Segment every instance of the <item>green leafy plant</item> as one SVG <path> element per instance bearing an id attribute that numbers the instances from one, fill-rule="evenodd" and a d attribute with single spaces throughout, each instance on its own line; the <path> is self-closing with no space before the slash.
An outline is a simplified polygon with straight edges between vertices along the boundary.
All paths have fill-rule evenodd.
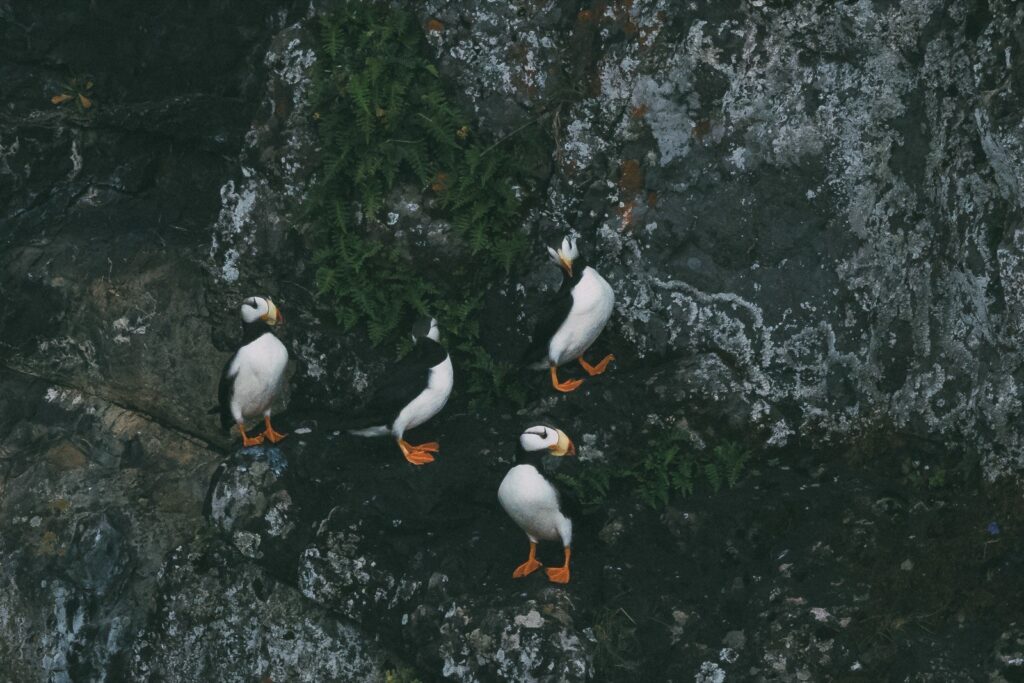
<path id="1" fill-rule="evenodd" d="M 526 125 L 505 138 L 490 140 L 450 101 L 421 29 L 410 13 L 386 3 L 343 0 L 320 19 L 321 38 L 314 70 L 311 100 L 323 151 L 320 175 L 307 200 L 306 215 L 314 230 L 317 286 L 321 300 L 333 309 L 339 323 L 347 329 L 364 324 L 373 344 L 395 339 L 412 315 L 428 313 L 437 317 L 462 359 L 471 395 L 513 394 L 511 368 L 496 362 L 479 348 L 479 314 L 486 289 L 501 278 L 525 252 L 526 236 L 521 226 L 526 202 L 537 193 L 538 170 L 550 162 L 552 143 L 540 126 Z M 415 188 L 424 196 L 421 205 L 450 224 L 454 256 L 437 268 L 416 267 L 415 260 L 403 251 L 380 216 L 396 189 Z"/>
<path id="2" fill-rule="evenodd" d="M 94 85 L 92 78 L 88 76 L 76 76 L 70 78 L 62 84 L 62 92 L 49 98 L 52 104 L 58 106 L 69 104 L 79 113 L 88 112 L 94 105 L 92 90 Z"/>
<path id="3" fill-rule="evenodd" d="M 649 438 L 645 447 L 614 463 L 592 464 L 582 468 L 578 476 L 558 475 L 585 507 L 595 506 L 605 501 L 616 488 L 628 490 L 651 509 L 663 509 L 674 496 L 685 497 L 692 495 L 698 483 L 702 481 L 716 493 L 724 486 L 731 488 L 738 483 L 751 456 L 751 452 L 734 442 L 722 443 L 709 451 L 694 449 L 686 434 L 675 430 Z"/>

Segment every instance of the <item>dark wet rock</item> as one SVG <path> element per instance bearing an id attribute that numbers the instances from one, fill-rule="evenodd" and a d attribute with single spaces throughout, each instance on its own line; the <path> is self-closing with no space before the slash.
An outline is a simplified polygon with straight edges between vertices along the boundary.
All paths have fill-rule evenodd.
<path id="1" fill-rule="evenodd" d="M 298 681 L 385 681 L 386 671 L 395 668 L 386 652 L 353 626 L 337 620 L 302 598 L 294 589 L 279 583 L 226 547 L 209 538 L 175 549 L 162 571 L 157 596 L 158 608 L 153 611 L 148 627 L 133 644 L 129 669 L 132 680 L 201 681 L 242 681 L 263 680 Z"/>
<path id="2" fill-rule="evenodd" d="M 417 650 L 417 665 L 450 680 L 469 681 L 494 678 L 501 680 L 583 681 L 593 676 L 591 661 L 592 640 L 574 625 L 572 615 L 575 611 L 566 591 L 549 588 L 541 600 L 521 600 L 502 591 L 493 595 L 474 595 L 454 591 L 447 576 L 434 573 L 424 581 L 415 567 L 398 574 L 389 569 L 383 558 L 377 558 L 358 531 L 329 531 L 332 525 L 329 517 L 318 531 L 316 542 L 303 553 L 299 569 L 299 586 L 305 596 L 359 622 L 373 624 L 373 628 L 400 634 L 405 647 Z"/>
<path id="3" fill-rule="evenodd" d="M 10 680 L 98 680 L 115 675 L 143 623 L 154 599 L 155 579 L 170 549 L 192 536 L 201 519 L 202 500 L 217 457 L 204 446 L 145 417 L 80 392 L 3 371 L 0 378 L 0 458 L 0 529 L 0 652 Z"/>
<path id="4" fill-rule="evenodd" d="M 359 328 L 343 333 L 317 302 L 302 203 L 321 153 L 307 100 L 319 2 L 172 4 L 155 13 L 125 1 L 54 9 L 46 3 L 0 2 L 0 445 L 0 657 L 11 680 L 373 680 L 408 665 L 421 680 L 939 680 L 1020 678 L 1021 499 L 1012 482 L 1021 470 L 1024 137 L 1020 136 L 1024 7 L 1010 0 L 843 2 L 550 3 L 430 1 L 415 8 L 454 97 L 490 135 L 501 136 L 538 117 L 558 141 L 542 195 L 523 220 L 535 253 L 510 279 L 496 273 L 480 336 L 500 356 L 521 342 L 529 316 L 559 284 L 542 250 L 571 229 L 618 294 L 617 315 L 598 345 L 619 357 L 611 372 L 568 397 L 552 396 L 542 377 L 529 376 L 531 403 L 521 412 L 470 404 L 458 386 L 450 407 L 423 435 L 443 443 L 437 464 L 412 470 L 389 442 L 350 439 L 335 427 L 394 354 L 368 344 Z M 645 447 L 651 431 L 685 428 L 702 453 L 727 439 L 751 445 L 758 457 L 737 489 L 704 490 L 652 512 L 624 484 L 577 521 L 572 584 L 510 578 L 527 545 L 493 500 L 523 421 L 553 415 L 580 443 L 580 465 L 612 463 Z M 253 291 L 273 295 L 289 321 L 281 333 L 294 359 L 280 447 L 238 452 L 210 415 L 220 369 L 237 338 L 237 301 Z M 413 186 L 394 191 L 381 221 L 416 268 L 437 268 L 462 248 Z M 64 80 L 93 79 L 91 111 L 49 104 Z M 559 549 L 543 546 L 542 561 L 559 562 Z"/>

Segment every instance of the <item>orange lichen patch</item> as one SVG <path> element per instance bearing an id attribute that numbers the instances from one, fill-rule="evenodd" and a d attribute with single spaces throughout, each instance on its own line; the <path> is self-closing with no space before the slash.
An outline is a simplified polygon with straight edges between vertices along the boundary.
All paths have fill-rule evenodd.
<path id="1" fill-rule="evenodd" d="M 653 192 L 648 192 L 647 197 L 647 201 L 648 207 L 653 208 L 657 207 L 657 193 Z"/>
<path id="2" fill-rule="evenodd" d="M 698 140 L 702 140 L 706 136 L 712 131 L 712 123 L 710 119 L 704 119 L 697 122 L 693 127 L 691 131 L 692 136 Z"/>
<path id="3" fill-rule="evenodd" d="M 589 10 L 584 9 L 579 12 L 577 16 L 577 21 L 580 23 L 589 23 L 593 21 L 595 17 L 593 12 Z"/>
<path id="4" fill-rule="evenodd" d="M 72 95 L 66 93 L 64 94 L 56 95 L 51 98 L 51 103 L 55 105 L 60 105 L 73 99 Z"/>
<path id="5" fill-rule="evenodd" d="M 634 119 L 641 119 L 648 113 L 649 109 L 646 105 L 642 104 L 632 108 L 630 112 L 630 116 Z"/>
<path id="6" fill-rule="evenodd" d="M 435 18 L 432 18 L 427 21 L 425 27 L 428 33 L 442 33 L 444 29 L 444 24 L 439 20 Z"/>
<path id="7" fill-rule="evenodd" d="M 435 175 L 430 186 L 433 191 L 439 193 L 445 191 L 448 187 L 448 174 L 442 171 L 438 171 Z"/>
<path id="8" fill-rule="evenodd" d="M 644 176 L 638 160 L 632 159 L 628 159 L 623 161 L 620 167 L 620 176 L 618 184 L 620 189 L 623 193 L 631 195 L 639 192 L 644 187 Z"/>

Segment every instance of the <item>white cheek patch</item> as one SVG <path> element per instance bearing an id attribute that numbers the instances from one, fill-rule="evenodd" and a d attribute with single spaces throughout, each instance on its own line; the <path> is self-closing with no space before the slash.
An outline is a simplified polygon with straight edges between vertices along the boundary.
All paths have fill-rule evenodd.
<path id="1" fill-rule="evenodd" d="M 579 253 L 575 239 L 567 236 L 563 239 L 561 252 L 567 260 L 572 261 L 576 259 L 579 255 Z"/>
<path id="2" fill-rule="evenodd" d="M 520 438 L 520 443 L 523 449 L 528 452 L 538 451 L 549 447 L 553 445 L 557 442 L 557 434 L 554 430 L 538 427 L 525 431 Z"/>
<path id="3" fill-rule="evenodd" d="M 249 297 L 243 304 L 240 309 L 241 316 L 244 322 L 249 323 L 254 322 L 269 311 L 269 305 L 264 299 L 257 297 Z"/>

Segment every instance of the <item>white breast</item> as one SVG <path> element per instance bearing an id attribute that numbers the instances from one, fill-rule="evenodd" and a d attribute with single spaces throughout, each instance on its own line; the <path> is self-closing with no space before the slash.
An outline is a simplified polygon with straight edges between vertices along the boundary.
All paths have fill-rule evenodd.
<path id="1" fill-rule="evenodd" d="M 531 465 L 517 465 L 510 470 L 502 481 L 498 491 L 499 502 L 516 524 L 521 527 L 532 541 L 561 539 L 565 546 L 570 546 L 572 535 L 572 522 L 562 514 L 559 508 L 557 490 Z"/>
<path id="2" fill-rule="evenodd" d="M 272 403 L 280 390 L 288 359 L 287 347 L 273 334 L 268 332 L 239 349 L 228 373 L 234 375 L 234 382 L 231 409 L 234 419 L 239 422 L 269 413 Z"/>
<path id="3" fill-rule="evenodd" d="M 573 304 L 568 316 L 551 340 L 549 347 L 549 358 L 557 365 L 561 365 L 580 356 L 590 347 L 600 334 L 610 317 L 614 306 L 614 292 L 606 280 L 591 267 L 587 266 L 582 277 L 572 291 Z"/>
<path id="4" fill-rule="evenodd" d="M 433 417 L 441 411 L 446 403 L 451 393 L 453 385 L 453 368 L 450 356 L 446 356 L 445 360 L 432 368 L 430 372 L 427 387 L 400 412 L 393 423 L 392 432 L 396 438 L 401 438 L 405 430 L 415 428 Z"/>

